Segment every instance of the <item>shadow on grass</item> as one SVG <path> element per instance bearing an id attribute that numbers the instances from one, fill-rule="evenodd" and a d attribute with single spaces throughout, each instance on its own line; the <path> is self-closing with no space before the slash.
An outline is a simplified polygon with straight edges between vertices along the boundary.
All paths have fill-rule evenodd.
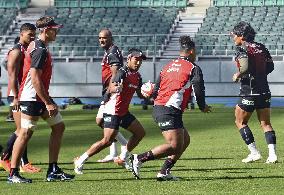
<path id="1" fill-rule="evenodd" d="M 268 176 L 254 176 L 248 175 L 250 176 L 241 176 L 237 177 L 231 176 L 213 177 L 203 177 L 205 178 L 197 177 L 181 178 L 180 177 L 181 181 L 185 181 L 202 180 L 239 180 L 256 179 L 284 179 L 284 176 L 278 176 L 274 175 Z"/>
<path id="2" fill-rule="evenodd" d="M 197 158 L 182 158 L 178 160 L 230 160 L 234 158 L 222 157 L 199 157 Z"/>

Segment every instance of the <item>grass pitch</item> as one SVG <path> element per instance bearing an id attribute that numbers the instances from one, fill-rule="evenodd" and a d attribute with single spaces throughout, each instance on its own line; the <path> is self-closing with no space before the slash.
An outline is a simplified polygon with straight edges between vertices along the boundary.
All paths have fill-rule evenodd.
<path id="1" fill-rule="evenodd" d="M 172 170 L 173 174 L 182 179 L 176 182 L 157 182 L 155 178 L 164 160 L 151 161 L 144 164 L 141 170 L 141 180 L 135 180 L 130 172 L 112 163 L 100 164 L 95 161 L 109 153 L 107 149 L 89 159 L 84 168 L 84 175 L 77 175 L 73 182 L 59 182 L 49 183 L 45 181 L 48 159 L 48 142 L 50 131 L 44 122 L 40 121 L 38 127 L 29 143 L 28 152 L 30 161 L 44 170 L 39 174 L 21 174 L 25 177 L 33 179 L 33 184 L 7 184 L 6 180 L 8 173 L 0 170 L 0 194 L 108 194 L 284 194 L 284 170 L 283 163 L 284 141 L 283 123 L 284 113 L 282 108 L 272 108 L 272 123 L 277 135 L 277 143 L 279 163 L 275 164 L 265 164 L 268 152 L 264 136 L 254 114 L 249 124 L 254 134 L 257 145 L 262 152 L 263 160 L 250 164 L 241 163 L 242 159 L 247 156 L 248 151 L 234 125 L 234 117 L 233 108 L 228 108 L 221 105 L 215 105 L 212 113 L 206 114 L 202 113 L 197 109 L 185 112 L 183 118 L 185 126 L 189 129 L 191 137 L 191 144 Z M 61 112 L 66 124 L 66 128 L 59 161 L 61 167 L 68 173 L 73 173 L 73 158 L 82 154 L 88 147 L 102 136 L 102 130 L 95 125 L 96 110 L 82 110 L 80 106 L 71 106 Z M 146 136 L 134 151 L 134 153 L 144 152 L 159 144 L 163 143 L 163 138 L 157 126 L 151 118 L 152 109 L 142 111 L 141 106 L 133 106 L 129 109 L 136 116 L 146 129 Z M 8 110 L 2 106 L 0 128 L 0 142 L 3 146 L 14 129 L 13 123 L 3 122 Z M 120 129 L 124 135 L 130 136 L 125 130 Z"/>

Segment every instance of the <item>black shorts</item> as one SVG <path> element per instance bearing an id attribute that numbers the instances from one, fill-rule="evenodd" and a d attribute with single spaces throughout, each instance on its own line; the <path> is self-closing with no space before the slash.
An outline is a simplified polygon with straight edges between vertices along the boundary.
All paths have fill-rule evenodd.
<path id="1" fill-rule="evenodd" d="M 46 111 L 47 111 L 45 104 L 43 102 L 33 101 L 20 101 L 20 108 L 22 113 L 30 116 L 40 116 Z M 50 99 L 53 104 L 55 104 L 55 102 L 51 99 Z"/>
<path id="2" fill-rule="evenodd" d="M 271 94 L 268 94 L 264 95 L 254 96 L 240 97 L 240 98 L 238 102 L 238 106 L 243 110 L 247 112 L 252 112 L 256 109 L 259 109 L 270 108 L 271 102 Z"/>
<path id="3" fill-rule="evenodd" d="M 108 128 L 112 129 L 119 130 L 119 126 L 125 129 L 127 129 L 131 124 L 135 119 L 136 121 L 136 117 L 129 112 L 128 113 L 121 117 L 120 117 L 116 115 L 105 114 L 103 115 L 104 121 L 104 128 Z"/>
<path id="4" fill-rule="evenodd" d="M 184 128 L 183 122 L 182 119 L 182 111 L 176 108 L 172 107 L 163 106 L 159 105 L 155 105 L 153 109 L 153 118 L 158 125 L 162 131 L 166 131 L 172 129 L 179 129 Z"/>

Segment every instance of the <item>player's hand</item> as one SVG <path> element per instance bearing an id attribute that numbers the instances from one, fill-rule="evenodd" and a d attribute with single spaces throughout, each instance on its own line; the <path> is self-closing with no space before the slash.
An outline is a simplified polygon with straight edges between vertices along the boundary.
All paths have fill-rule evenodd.
<path id="1" fill-rule="evenodd" d="M 118 93 L 122 92 L 123 86 L 123 79 L 120 80 L 122 81 L 115 83 L 115 92 Z"/>
<path id="2" fill-rule="evenodd" d="M 58 112 L 58 108 L 56 104 L 49 103 L 51 104 L 46 104 L 46 108 L 50 117 L 55 116 Z"/>
<path id="3" fill-rule="evenodd" d="M 239 75 L 240 77 L 240 73 L 235 73 L 232 78 L 233 82 L 239 82 L 240 80 Z"/>
<path id="4" fill-rule="evenodd" d="M 20 104 L 18 98 L 13 97 L 15 98 L 14 99 L 12 103 L 12 110 L 13 112 L 17 112 L 20 111 Z"/>
<path id="5" fill-rule="evenodd" d="M 212 107 L 207 105 L 208 104 L 206 104 L 203 110 L 200 110 L 204 113 L 208 113 L 212 112 Z"/>

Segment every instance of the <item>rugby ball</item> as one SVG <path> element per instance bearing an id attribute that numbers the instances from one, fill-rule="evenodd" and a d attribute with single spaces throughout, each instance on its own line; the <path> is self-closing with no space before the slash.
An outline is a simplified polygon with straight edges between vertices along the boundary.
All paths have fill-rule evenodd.
<path id="1" fill-rule="evenodd" d="M 149 81 L 150 82 L 144 83 L 141 87 L 141 94 L 145 97 L 147 98 L 151 96 L 154 90 L 154 88 L 155 84 L 154 84 Z"/>

